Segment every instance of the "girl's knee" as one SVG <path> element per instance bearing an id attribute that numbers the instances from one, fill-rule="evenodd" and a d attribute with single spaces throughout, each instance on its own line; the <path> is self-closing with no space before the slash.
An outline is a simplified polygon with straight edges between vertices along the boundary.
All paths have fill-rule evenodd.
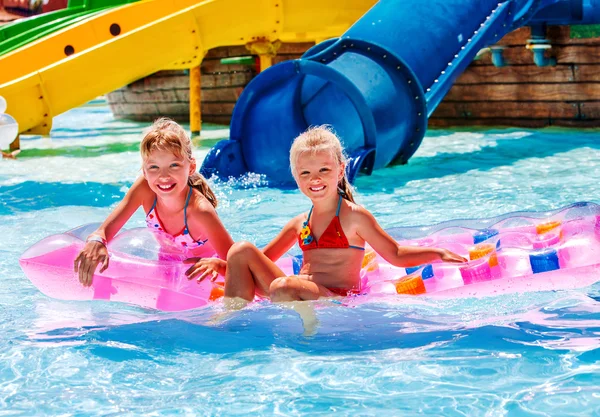
<path id="1" fill-rule="evenodd" d="M 280 277 L 273 280 L 269 288 L 269 294 L 272 301 L 289 301 L 297 299 L 295 286 L 293 284 L 293 279 L 289 277 Z"/>
<path id="2" fill-rule="evenodd" d="M 289 287 L 289 281 L 290 281 L 289 277 L 278 277 L 280 278 L 275 278 L 270 285 L 270 289 L 269 287 L 270 292 L 284 290 Z"/>
<path id="3" fill-rule="evenodd" d="M 259 250 L 251 243 L 246 241 L 241 241 L 233 244 L 229 250 L 227 256 L 228 261 L 235 258 L 240 257 L 248 257 L 252 253 L 253 253 Z"/>

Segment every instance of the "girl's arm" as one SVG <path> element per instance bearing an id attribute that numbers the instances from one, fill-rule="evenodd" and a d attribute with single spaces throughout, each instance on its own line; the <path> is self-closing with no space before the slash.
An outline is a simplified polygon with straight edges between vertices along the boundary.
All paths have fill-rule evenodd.
<path id="1" fill-rule="evenodd" d="M 144 199 L 153 199 L 153 193 L 150 189 L 145 178 L 141 175 L 134 183 L 128 191 L 123 199 L 109 215 L 99 228 L 92 234 L 100 237 L 108 241 L 112 239 L 131 217 L 140 206 L 143 205 Z"/>
<path id="2" fill-rule="evenodd" d="M 136 180 L 123 199 L 111 213 L 98 229 L 89 236 L 96 236 L 98 240 L 89 240 L 74 261 L 74 271 L 79 274 L 79 281 L 85 286 L 90 286 L 92 283 L 93 275 L 99 263 L 103 263 L 99 273 L 107 269 L 109 265 L 109 257 L 105 242 L 113 238 L 143 202 L 145 198 L 151 198 L 153 193 L 148 186 L 143 176 Z"/>
<path id="3" fill-rule="evenodd" d="M 229 233 L 224 226 L 219 217 L 216 211 L 205 198 L 200 204 L 188 211 L 188 226 L 191 226 L 192 232 L 198 230 L 202 230 L 216 251 L 217 255 L 223 260 L 227 260 L 227 254 L 234 242 Z"/>
<path id="4" fill-rule="evenodd" d="M 263 248 L 263 252 L 271 261 L 275 262 L 289 250 L 297 241 L 301 226 L 306 216 L 305 214 L 297 216 L 288 222 L 276 237 L 268 244 Z"/>
<path id="5" fill-rule="evenodd" d="M 185 272 L 188 279 L 196 278 L 199 283 L 205 278 L 210 276 L 212 281 L 216 280 L 219 274 L 224 276 L 226 272 L 227 262 L 227 254 L 234 242 L 230 235 L 222 223 L 216 211 L 210 202 L 204 198 L 198 199 L 199 203 L 194 205 L 189 209 L 188 226 L 191 226 L 192 230 L 203 230 L 206 236 L 209 240 L 216 251 L 219 258 L 204 258 L 194 257 L 186 260 L 183 262 L 192 265 Z"/>
<path id="6" fill-rule="evenodd" d="M 364 208 L 360 207 L 355 213 L 358 225 L 357 234 L 361 237 L 380 255 L 391 264 L 400 267 L 408 267 L 417 266 L 437 260 L 460 263 L 468 261 L 465 258 L 446 249 L 430 247 L 401 246 L 388 234 L 384 231 L 370 212 Z"/>

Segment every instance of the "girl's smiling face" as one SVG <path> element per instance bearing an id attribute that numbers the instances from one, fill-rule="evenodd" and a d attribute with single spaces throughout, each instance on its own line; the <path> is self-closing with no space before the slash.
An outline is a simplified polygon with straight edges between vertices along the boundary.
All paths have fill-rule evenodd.
<path id="1" fill-rule="evenodd" d="M 338 162 L 332 152 L 324 151 L 319 151 L 315 153 L 309 152 L 304 152 L 299 155 L 296 161 L 295 168 L 296 169 L 295 176 L 299 189 L 308 197 L 312 200 L 320 200 L 329 197 L 333 195 L 337 196 L 337 190 L 339 182 L 343 176 L 344 170 L 344 165 Z"/>
<path id="2" fill-rule="evenodd" d="M 187 190 L 189 176 L 195 171 L 196 165 L 194 160 L 191 161 L 168 150 L 154 150 L 144 162 L 143 167 L 144 175 L 152 191 L 159 196 L 165 196 L 179 195 Z"/>

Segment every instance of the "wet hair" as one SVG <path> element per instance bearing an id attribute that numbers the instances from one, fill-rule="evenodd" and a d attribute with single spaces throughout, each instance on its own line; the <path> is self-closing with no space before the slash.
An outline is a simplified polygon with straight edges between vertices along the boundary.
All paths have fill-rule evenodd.
<path id="1" fill-rule="evenodd" d="M 331 152 L 337 163 L 347 165 L 347 160 L 341 142 L 330 126 L 326 125 L 317 126 L 311 127 L 296 138 L 293 143 L 290 152 L 290 165 L 292 173 L 296 179 L 297 175 L 296 170 L 296 163 L 299 156 L 307 151 L 313 154 L 323 151 Z M 343 176 L 338 183 L 338 191 L 341 196 L 354 204 L 353 189 L 348 180 L 344 169 Z"/>
<path id="2" fill-rule="evenodd" d="M 192 144 L 190 139 L 185 130 L 176 122 L 168 118 L 159 118 L 153 124 L 145 133 L 140 145 L 140 151 L 143 159 L 146 160 L 154 150 L 165 151 L 169 151 L 178 157 L 183 158 L 190 162 L 194 160 L 192 153 Z M 188 185 L 196 189 L 216 208 L 218 203 L 217 199 L 204 177 L 199 172 L 195 172 L 188 177 Z"/>

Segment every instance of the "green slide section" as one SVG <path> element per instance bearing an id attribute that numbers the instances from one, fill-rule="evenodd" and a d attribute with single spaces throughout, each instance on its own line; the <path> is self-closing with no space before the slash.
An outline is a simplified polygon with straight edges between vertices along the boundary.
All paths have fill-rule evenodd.
<path id="1" fill-rule="evenodd" d="M 103 11 L 107 9 L 138 1 L 139 0 L 69 0 L 67 8 L 15 21 L 0 27 L 0 56 L 70 25 L 78 22 Z"/>

